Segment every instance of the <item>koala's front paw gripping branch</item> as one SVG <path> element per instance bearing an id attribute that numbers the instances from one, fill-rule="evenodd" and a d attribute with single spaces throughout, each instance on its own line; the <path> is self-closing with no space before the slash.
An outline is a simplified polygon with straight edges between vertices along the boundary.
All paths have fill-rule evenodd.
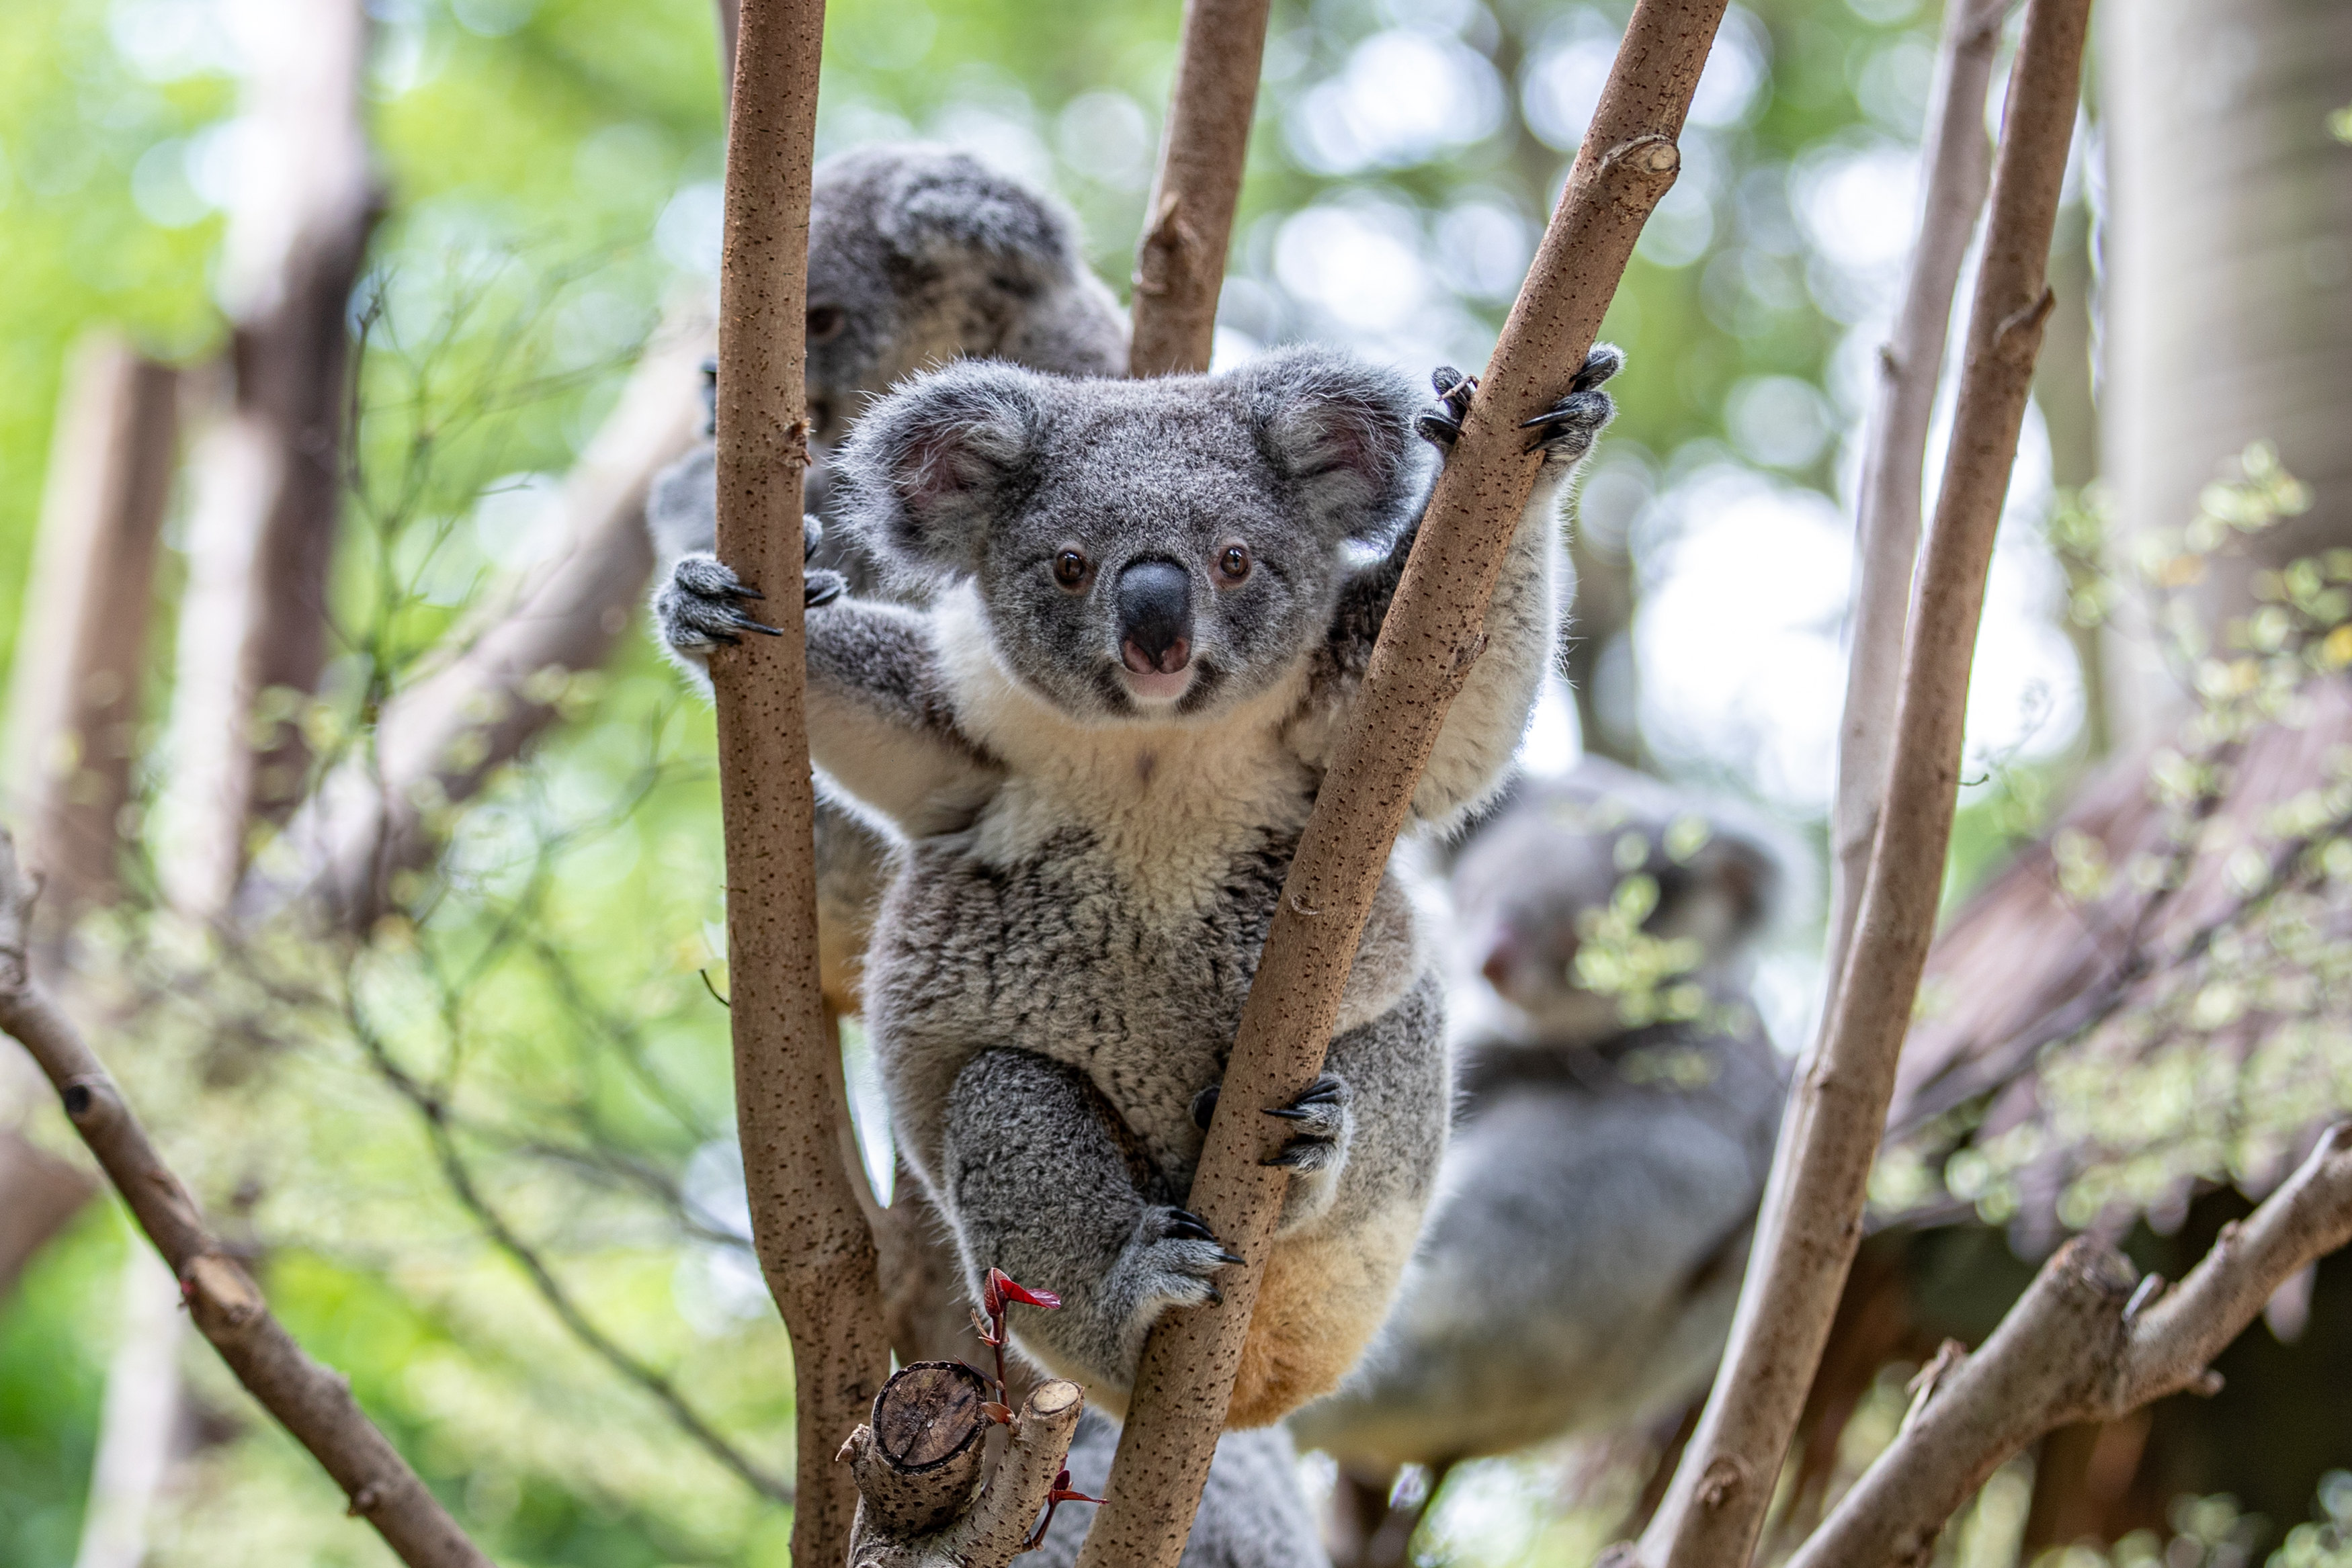
<path id="1" fill-rule="evenodd" d="M 1676 140 L 1725 5 L 1723 0 L 1641 0 L 1569 182 L 1431 505 L 1371 661 L 1354 724 L 1321 788 L 1266 941 L 1188 1206 L 1248 1262 L 1223 1275 L 1226 1304 L 1172 1313 L 1150 1333 L 1108 1494 L 1080 1557 L 1081 1568 L 1173 1568 L 1182 1550 L 1227 1409 L 1288 1174 L 1265 1166 L 1282 1124 L 1255 1112 L 1289 1103 L 1318 1077 L 1334 1027 L 1343 984 L 1381 874 L 1451 702 L 1482 648 L 1486 609 L 1540 464 L 1518 426 L 1546 410 L 1587 353 L 1644 221 L 1680 168 Z"/>
<path id="2" fill-rule="evenodd" d="M 140 1226 L 178 1279 L 192 1320 L 256 1399 L 314 1456 L 347 1495 L 351 1513 L 365 1518 L 408 1568 L 491 1568 L 490 1560 L 476 1547 L 352 1397 L 347 1379 L 310 1357 L 272 1314 L 256 1283 L 211 1232 L 194 1198 L 162 1161 L 116 1082 L 59 1007 L 30 977 L 26 959 L 30 916 L 37 887 L 19 864 L 12 838 L 0 831 L 0 1029 L 25 1045 L 60 1095 L 69 1118 Z"/>

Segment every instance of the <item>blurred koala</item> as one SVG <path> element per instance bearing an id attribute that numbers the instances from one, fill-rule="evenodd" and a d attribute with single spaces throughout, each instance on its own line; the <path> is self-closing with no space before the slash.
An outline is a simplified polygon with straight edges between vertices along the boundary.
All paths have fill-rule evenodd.
<path id="1" fill-rule="evenodd" d="M 1226 1433 L 1217 1444 L 1193 1526 L 1180 1560 L 1180 1568 L 1324 1568 L 1329 1562 L 1298 1479 L 1296 1455 L 1288 1437 L 1279 1427 Z M 1074 1490 L 1094 1496 L 1105 1495 L 1119 1435 L 1119 1426 L 1091 1407 L 1083 1416 L 1067 1458 Z M 1024 1568 L 1072 1568 L 1091 1525 L 1092 1508 L 1066 1506 L 1036 1552 L 1024 1559 Z"/>
<path id="2" fill-rule="evenodd" d="M 1556 781 L 1527 781 L 1469 833 L 1449 870 L 1456 922 L 1449 1004 L 1456 1010 L 1461 1103 L 1436 1200 L 1398 1301 L 1364 1360 L 1339 1392 L 1292 1417 L 1295 1435 L 1339 1460 L 1334 1553 L 1341 1562 L 1402 1563 L 1421 1511 L 1453 1464 L 1580 1432 L 1623 1431 L 1670 1417 L 1703 1389 L 1727 1334 L 1785 1096 L 1785 1071 L 1748 1003 L 1754 946 L 1801 895 L 1797 856 L 1759 821 L 1597 758 Z M 1392 1486 L 1404 1465 L 1427 1467 L 1423 1503 L 1389 1506 Z"/>
<path id="3" fill-rule="evenodd" d="M 961 358 L 999 358 L 1036 370 L 1075 376 L 1123 376 L 1128 360 L 1128 321 L 1108 287 L 1089 270 L 1079 250 L 1076 219 L 1062 204 L 961 153 L 926 144 L 882 143 L 833 156 L 814 171 L 811 213 L 805 375 L 813 462 L 806 479 L 805 509 L 827 517 L 831 454 L 871 402 L 912 374 Z M 887 840 L 875 826 L 821 794 L 815 821 L 821 970 L 827 1001 L 841 1014 L 858 1012 L 863 960 L 875 907 L 887 883 Z M 715 548 L 715 361 L 705 366 L 706 440 L 653 481 L 646 518 L 664 583 L 681 556 Z M 840 571 L 860 596 L 903 596 L 905 584 L 885 584 L 846 529 L 828 529 L 813 565 Z"/>

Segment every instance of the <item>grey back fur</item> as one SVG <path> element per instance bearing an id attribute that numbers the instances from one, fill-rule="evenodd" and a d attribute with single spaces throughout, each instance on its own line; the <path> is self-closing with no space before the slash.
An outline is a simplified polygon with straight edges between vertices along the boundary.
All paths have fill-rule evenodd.
<path id="1" fill-rule="evenodd" d="M 1226 1434 L 1217 1445 L 1192 1530 L 1180 1559 L 1181 1568 L 1323 1568 L 1329 1563 L 1297 1476 L 1296 1455 L 1286 1434 L 1277 1427 Z M 1104 1497 L 1119 1434 L 1118 1425 L 1091 1408 L 1083 1416 L 1067 1458 L 1074 1490 Z M 1097 1511 L 1091 1505 L 1065 1504 L 1038 1552 L 1023 1559 L 1024 1568 L 1072 1568 Z"/>

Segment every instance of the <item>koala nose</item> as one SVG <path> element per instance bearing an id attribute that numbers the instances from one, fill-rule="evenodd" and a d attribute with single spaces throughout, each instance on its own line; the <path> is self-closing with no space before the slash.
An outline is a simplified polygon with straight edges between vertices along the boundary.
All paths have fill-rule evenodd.
<path id="1" fill-rule="evenodd" d="M 1115 599 L 1123 664 L 1131 673 L 1173 674 L 1188 664 L 1192 626 L 1192 585 L 1185 570 L 1172 561 L 1145 559 L 1129 564 L 1118 575 Z"/>

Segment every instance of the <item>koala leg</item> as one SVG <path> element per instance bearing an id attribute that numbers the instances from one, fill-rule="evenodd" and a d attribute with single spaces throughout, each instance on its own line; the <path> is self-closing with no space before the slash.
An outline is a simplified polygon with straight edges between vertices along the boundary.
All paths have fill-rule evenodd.
<path id="1" fill-rule="evenodd" d="M 1212 1276 L 1240 1259 L 1223 1248 L 1198 1218 L 1172 1204 L 1165 1184 L 1108 1102 L 1076 1069 L 1031 1052 L 1003 1048 L 982 1053 L 959 1072 L 949 1097 L 940 1174 L 969 1274 L 1000 1267 L 1024 1285 L 1055 1291 L 1064 1302 L 1057 1312 L 1016 1304 L 1009 1321 L 1025 1350 L 1056 1374 L 1080 1381 L 1092 1402 L 1116 1416 L 1122 1414 L 1147 1330 L 1168 1309 L 1222 1301 Z"/>

